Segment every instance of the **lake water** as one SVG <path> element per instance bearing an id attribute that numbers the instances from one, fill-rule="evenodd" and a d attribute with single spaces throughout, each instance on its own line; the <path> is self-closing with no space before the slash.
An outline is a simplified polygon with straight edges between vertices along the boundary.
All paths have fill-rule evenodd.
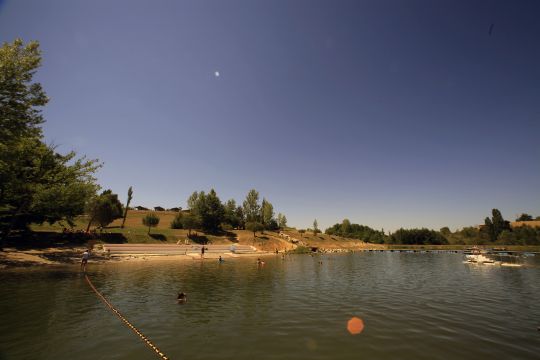
<path id="1" fill-rule="evenodd" d="M 526 258 L 526 267 L 514 268 L 463 264 L 463 255 L 450 253 L 366 253 L 314 256 L 299 255 L 268 257 L 264 267 L 258 268 L 254 259 L 233 259 L 221 264 L 211 261 L 149 263 L 104 265 L 89 265 L 89 274 L 94 284 L 127 318 L 172 359 L 515 359 L 539 359 L 540 353 L 540 256 Z M 52 270 L 3 270 L 0 274 L 0 359 L 157 359 L 156 355 L 96 297 L 75 266 Z M 347 331 L 347 321 L 354 316 L 363 319 L 365 326 L 363 333 L 352 335 Z M 188 302 L 181 306 L 174 301 L 178 290 L 188 292 Z"/>

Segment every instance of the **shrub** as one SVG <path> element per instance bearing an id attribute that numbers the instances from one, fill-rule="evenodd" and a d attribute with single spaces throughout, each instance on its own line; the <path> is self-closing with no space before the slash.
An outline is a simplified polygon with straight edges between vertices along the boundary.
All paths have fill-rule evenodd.
<path id="1" fill-rule="evenodd" d="M 183 229 L 183 214 L 182 212 L 178 212 L 171 223 L 170 227 L 173 229 Z"/>

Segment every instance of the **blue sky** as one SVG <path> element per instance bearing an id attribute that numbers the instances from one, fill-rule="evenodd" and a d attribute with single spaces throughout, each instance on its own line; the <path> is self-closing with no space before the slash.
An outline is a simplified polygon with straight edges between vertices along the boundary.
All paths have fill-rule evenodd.
<path id="1" fill-rule="evenodd" d="M 481 223 L 495 206 L 510 220 L 523 211 L 540 216 L 540 29 L 538 1 L 253 1 L 52 1 L 0 1 L 0 41 L 11 41 L 17 37 L 40 42 L 45 60 L 37 75 L 51 99 L 44 112 L 46 141 L 57 144 L 61 151 L 73 150 L 105 162 L 98 175 L 99 183 L 124 197 L 130 184 L 135 189 L 134 206 L 183 206 L 191 191 L 215 188 L 222 200 L 233 198 L 241 202 L 249 189 L 255 188 L 288 217 L 290 226 L 310 227 L 315 217 L 323 229 L 347 217 L 350 221 L 388 230 L 404 227 L 456 228 Z"/>

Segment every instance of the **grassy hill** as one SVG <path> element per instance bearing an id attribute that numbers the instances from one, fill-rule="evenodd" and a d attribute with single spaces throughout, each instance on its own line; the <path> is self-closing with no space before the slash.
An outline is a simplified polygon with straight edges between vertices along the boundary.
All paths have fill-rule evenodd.
<path id="1" fill-rule="evenodd" d="M 157 227 L 151 229 L 150 234 L 148 234 L 148 228 L 142 224 L 142 218 L 152 211 L 144 211 L 130 210 L 126 219 L 125 228 L 121 228 L 122 219 L 117 219 L 109 226 L 101 231 L 101 235 L 105 242 L 111 239 L 115 241 L 133 243 L 175 243 L 179 242 L 184 243 L 188 238 L 188 230 L 180 229 L 171 229 L 170 225 L 177 213 L 169 211 L 155 212 L 160 218 L 160 222 Z M 290 250 L 296 246 L 280 238 L 276 232 L 271 232 L 265 231 L 264 235 L 258 232 L 255 238 L 252 232 L 245 230 L 235 230 L 214 234 L 205 233 L 197 230 L 192 230 L 193 237 L 189 240 L 192 243 L 225 244 L 237 243 L 249 245 L 253 245 L 263 250 L 274 251 L 276 248 L 280 250 Z M 68 225 L 60 223 L 51 224 L 33 225 L 32 230 L 39 233 L 55 233 L 62 234 L 63 230 Z M 75 227 L 70 231 L 75 233 L 85 231 L 89 220 L 87 216 L 80 216 L 75 223 Z M 95 229 L 92 225 L 91 230 Z"/>
<path id="2" fill-rule="evenodd" d="M 138 243 L 184 243 L 188 238 L 188 231 L 183 229 L 171 229 L 170 225 L 177 213 L 171 211 L 153 212 L 160 217 L 160 223 L 148 233 L 148 228 L 142 224 L 142 218 L 152 211 L 129 210 L 124 229 L 120 228 L 123 219 L 117 219 L 108 227 L 103 229 L 101 238 L 106 242 L 111 240 L 119 242 Z M 236 243 L 255 246 L 261 250 L 274 251 L 292 250 L 297 246 L 281 236 L 279 232 L 269 231 L 257 233 L 255 238 L 252 232 L 245 230 L 233 230 L 217 234 L 209 234 L 192 229 L 192 234 L 197 235 L 189 239 L 190 243 L 226 244 Z M 300 234 L 296 229 L 288 229 L 283 232 L 292 239 L 296 239 L 305 246 L 329 249 L 342 248 L 348 248 L 352 249 L 366 246 L 362 241 L 321 234 L 315 235 L 311 233 Z M 58 223 L 51 225 L 46 224 L 33 226 L 32 230 L 39 232 L 57 233 L 62 234 L 65 224 Z M 71 231 L 82 232 L 86 230 L 88 217 L 82 216 L 77 218 L 75 226 Z"/>

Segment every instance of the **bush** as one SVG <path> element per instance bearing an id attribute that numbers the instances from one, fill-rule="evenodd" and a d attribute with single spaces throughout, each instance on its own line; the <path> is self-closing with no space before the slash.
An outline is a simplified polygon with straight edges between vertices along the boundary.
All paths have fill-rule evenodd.
<path id="1" fill-rule="evenodd" d="M 170 227 L 173 229 L 183 229 L 183 215 L 180 211 L 179 213 L 177 213 L 175 217 L 171 223 Z"/>
<path id="2" fill-rule="evenodd" d="M 431 245 L 435 245 L 448 244 L 448 240 L 438 232 L 433 230 L 423 228 L 421 229 L 400 229 L 391 235 L 391 242 L 395 244 L 422 245 L 427 244 Z"/>

